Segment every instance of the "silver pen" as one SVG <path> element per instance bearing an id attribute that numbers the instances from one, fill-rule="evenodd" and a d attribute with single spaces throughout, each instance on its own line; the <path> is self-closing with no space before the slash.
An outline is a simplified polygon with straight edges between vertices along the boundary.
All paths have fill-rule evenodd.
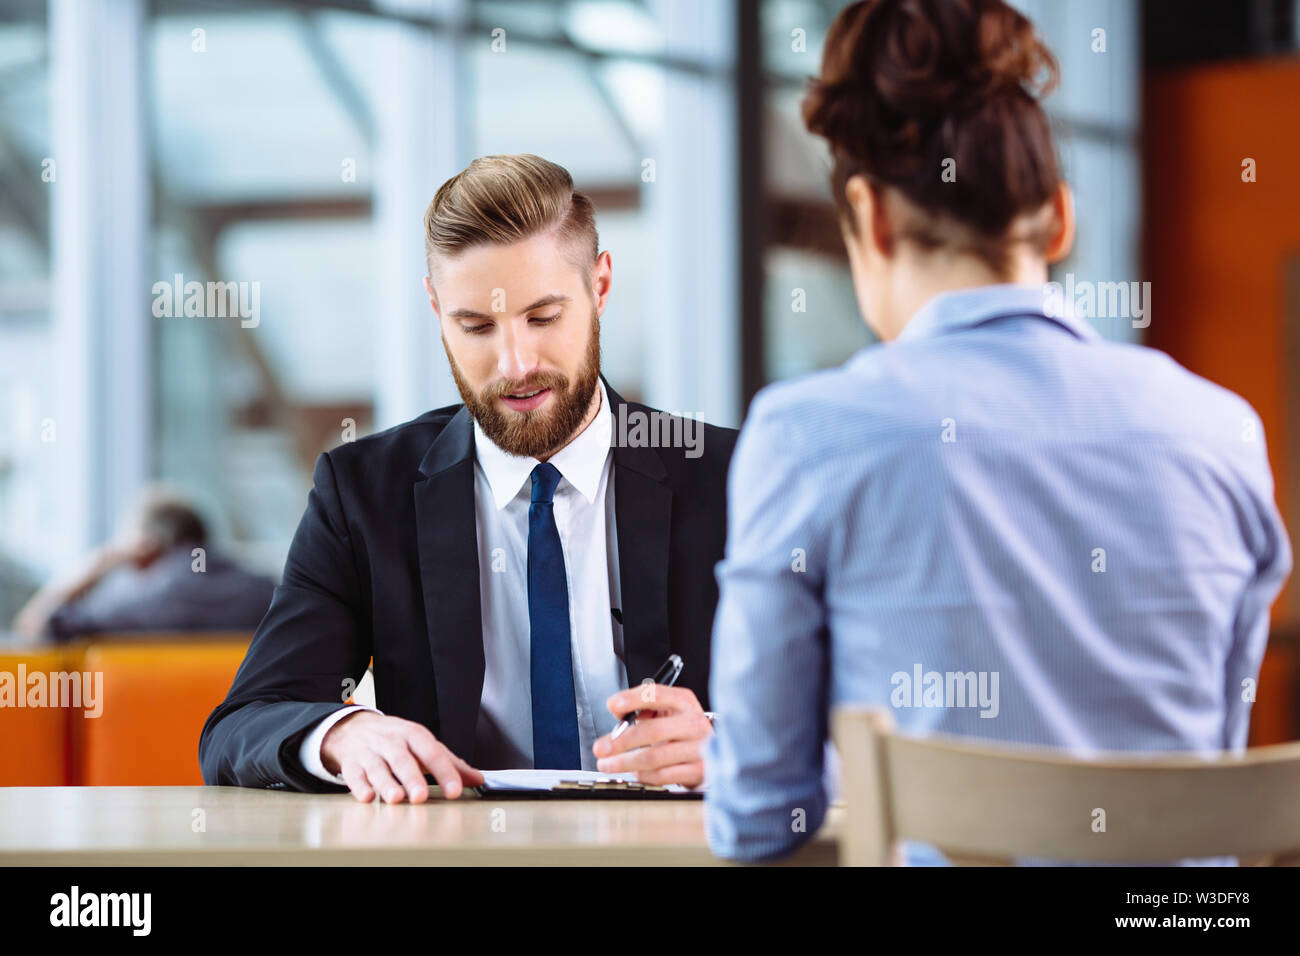
<path id="1" fill-rule="evenodd" d="M 657 685 L 673 686 L 677 680 L 684 666 L 682 659 L 677 654 L 672 654 L 661 667 L 650 683 Z M 632 725 L 640 713 L 640 709 L 627 714 L 610 735 L 611 740 L 616 739 Z"/>

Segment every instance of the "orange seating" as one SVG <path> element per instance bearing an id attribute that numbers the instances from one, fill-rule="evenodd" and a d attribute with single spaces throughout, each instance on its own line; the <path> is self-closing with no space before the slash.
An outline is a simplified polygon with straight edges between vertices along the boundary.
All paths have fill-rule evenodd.
<path id="1" fill-rule="evenodd" d="M 0 688 L 0 694 L 13 694 L 0 709 L 0 786 L 53 786 L 69 782 L 73 764 L 69 733 L 71 710 L 49 705 L 50 699 L 46 697 L 44 707 L 17 706 L 19 694 L 27 704 L 27 676 L 69 671 L 77 667 L 79 653 L 62 648 L 29 650 L 0 650 L 0 680 L 6 682 L 7 688 Z"/>
<path id="2" fill-rule="evenodd" d="M 97 718 L 73 721 L 74 745 L 80 753 L 81 785 L 202 785 L 198 754 L 199 735 L 208 716 L 224 698 L 248 649 L 248 635 L 238 640 L 173 641 L 164 643 L 95 643 L 86 648 L 82 670 L 103 673 L 103 713 Z"/>

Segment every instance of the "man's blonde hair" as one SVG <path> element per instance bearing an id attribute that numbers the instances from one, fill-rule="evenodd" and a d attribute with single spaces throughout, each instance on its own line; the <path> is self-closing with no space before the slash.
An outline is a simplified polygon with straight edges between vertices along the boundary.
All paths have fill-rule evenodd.
<path id="1" fill-rule="evenodd" d="M 437 257 L 449 257 L 481 244 L 512 244 L 553 230 L 571 252 L 577 267 L 588 270 L 598 258 L 598 240 L 592 204 L 587 196 L 575 190 L 571 175 L 564 167 L 532 154 L 489 155 L 475 159 L 464 170 L 443 183 L 425 212 L 426 260 L 431 272 Z"/>

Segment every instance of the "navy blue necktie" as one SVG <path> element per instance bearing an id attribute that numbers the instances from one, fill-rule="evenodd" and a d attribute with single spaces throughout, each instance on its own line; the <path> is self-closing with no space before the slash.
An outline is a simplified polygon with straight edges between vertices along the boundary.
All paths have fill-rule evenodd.
<path id="1" fill-rule="evenodd" d="M 541 463 L 533 469 L 527 557 L 531 661 L 530 668 L 534 767 L 540 769 L 581 769 L 581 763 L 570 645 L 570 622 L 564 557 L 554 516 L 553 495 L 561 477 L 557 469 L 549 463 Z"/>

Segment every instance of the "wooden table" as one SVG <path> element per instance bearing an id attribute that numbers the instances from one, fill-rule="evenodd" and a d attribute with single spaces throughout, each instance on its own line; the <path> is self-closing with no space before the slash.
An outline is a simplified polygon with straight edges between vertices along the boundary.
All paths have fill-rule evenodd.
<path id="1" fill-rule="evenodd" d="M 426 804 L 360 804 L 347 794 L 323 795 L 226 787 L 0 787 L 0 866 L 62 865 L 719 865 L 705 844 L 703 800 L 496 800 L 469 795 L 451 802 L 434 793 Z M 835 865 L 841 809 L 834 807 L 821 831 L 786 862 L 795 865 Z"/>

